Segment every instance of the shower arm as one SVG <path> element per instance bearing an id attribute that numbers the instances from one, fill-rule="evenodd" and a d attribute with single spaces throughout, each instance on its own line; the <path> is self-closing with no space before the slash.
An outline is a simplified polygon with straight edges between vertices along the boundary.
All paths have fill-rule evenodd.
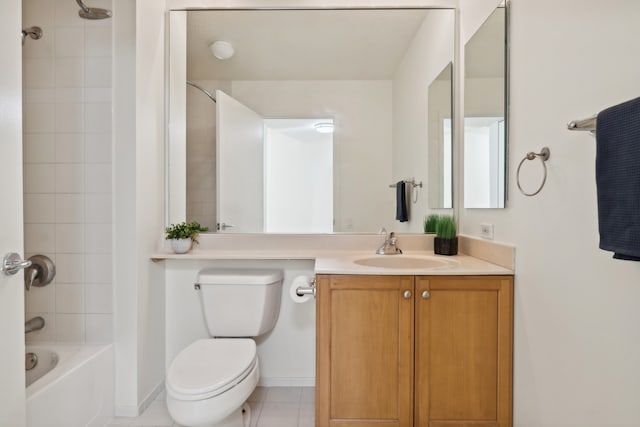
<path id="1" fill-rule="evenodd" d="M 215 103 L 217 103 L 217 102 L 213 94 L 212 94 L 207 90 L 192 81 L 188 80 L 187 79 L 186 84 L 191 86 L 201 91 Z"/>
<path id="2" fill-rule="evenodd" d="M 83 3 L 82 0 L 76 0 L 77 3 L 79 7 L 81 7 L 84 12 L 86 13 L 90 13 L 90 8 Z"/>

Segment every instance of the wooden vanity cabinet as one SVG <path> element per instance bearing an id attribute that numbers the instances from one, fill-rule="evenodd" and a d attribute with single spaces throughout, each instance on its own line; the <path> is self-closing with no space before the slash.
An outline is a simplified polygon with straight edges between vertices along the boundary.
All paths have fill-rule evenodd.
<path id="1" fill-rule="evenodd" d="M 513 276 L 385 276 L 363 275 L 317 275 L 317 322 L 316 427 L 376 427 L 387 426 L 410 427 L 510 427 L 512 423 L 512 364 Z"/>

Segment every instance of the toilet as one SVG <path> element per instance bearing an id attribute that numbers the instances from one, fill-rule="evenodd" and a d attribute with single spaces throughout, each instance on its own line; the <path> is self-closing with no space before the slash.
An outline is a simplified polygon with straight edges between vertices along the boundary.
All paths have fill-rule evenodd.
<path id="1" fill-rule="evenodd" d="M 206 324 L 211 338 L 197 340 L 181 351 L 170 364 L 166 377 L 167 405 L 170 414 L 177 423 L 187 427 L 248 427 L 251 419 L 250 409 L 246 401 L 256 387 L 259 377 L 259 365 L 255 341 L 250 337 L 257 337 L 273 329 L 277 320 L 280 308 L 283 274 L 281 270 L 252 270 L 208 268 L 200 271 L 195 287 L 198 292 Z"/>

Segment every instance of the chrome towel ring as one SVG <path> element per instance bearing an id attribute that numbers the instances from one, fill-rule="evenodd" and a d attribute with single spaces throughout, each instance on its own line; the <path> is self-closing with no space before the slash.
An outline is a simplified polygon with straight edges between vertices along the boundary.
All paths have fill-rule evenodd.
<path id="1" fill-rule="evenodd" d="M 518 188 L 523 195 L 528 196 L 532 196 L 536 195 L 541 191 L 545 184 L 547 176 L 547 171 L 546 162 L 550 156 L 550 151 L 548 147 L 543 147 L 540 153 L 529 152 L 521 161 L 517 169 L 516 179 Z M 543 179 L 540 185 L 536 191 L 531 193 L 525 192 L 521 186 L 520 181 L 520 171 L 521 167 L 526 160 L 534 160 L 536 157 L 541 159 L 544 170 L 544 174 Z"/>

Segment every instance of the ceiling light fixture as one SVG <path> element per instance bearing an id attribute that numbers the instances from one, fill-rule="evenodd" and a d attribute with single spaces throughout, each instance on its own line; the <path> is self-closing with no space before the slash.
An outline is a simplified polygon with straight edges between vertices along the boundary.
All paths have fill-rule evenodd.
<path id="1" fill-rule="evenodd" d="M 319 122 L 321 123 L 316 123 L 314 126 L 315 130 L 320 133 L 333 133 L 334 131 L 334 124 L 330 122 Z"/>
<path id="2" fill-rule="evenodd" d="M 231 58 L 234 54 L 234 49 L 231 43 L 224 41 L 214 41 L 209 47 L 212 54 L 217 58 L 221 60 L 225 60 Z"/>

